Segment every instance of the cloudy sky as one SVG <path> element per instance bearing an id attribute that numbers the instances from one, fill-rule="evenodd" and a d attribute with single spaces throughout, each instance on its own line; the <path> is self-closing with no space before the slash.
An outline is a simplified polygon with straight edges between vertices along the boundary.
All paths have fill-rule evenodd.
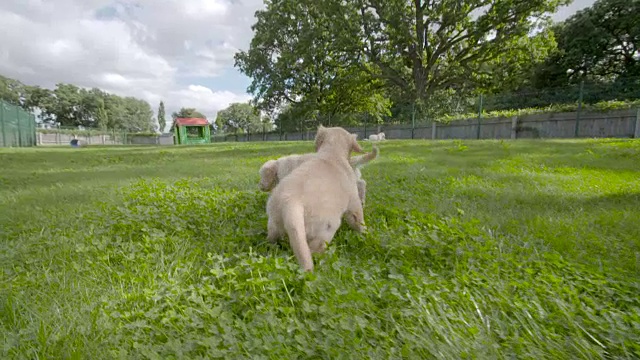
<path id="1" fill-rule="evenodd" d="M 251 81 L 233 67 L 233 55 L 239 49 L 247 49 L 252 36 L 251 28 L 255 11 L 263 7 L 262 0 L 0 0 L 0 74 L 17 79 L 27 84 L 53 88 L 59 81 L 85 87 L 97 87 L 124 96 L 134 96 L 149 101 L 155 111 L 160 100 L 164 100 L 169 114 L 181 107 L 195 107 L 213 120 L 217 111 L 231 103 L 250 99 L 245 90 Z M 560 10 L 553 18 L 560 20 L 591 4 L 595 0 L 575 0 L 570 6 Z"/>

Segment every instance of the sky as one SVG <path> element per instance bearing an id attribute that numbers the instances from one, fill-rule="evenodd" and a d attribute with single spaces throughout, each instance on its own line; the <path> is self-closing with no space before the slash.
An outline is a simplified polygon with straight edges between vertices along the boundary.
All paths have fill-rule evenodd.
<path id="1" fill-rule="evenodd" d="M 84 87 L 96 87 L 123 96 L 132 96 L 149 101 L 155 113 L 160 101 L 164 101 L 168 115 L 182 107 L 196 108 L 213 121 L 217 112 L 234 102 L 244 102 L 252 97 L 245 91 L 251 80 L 234 68 L 233 54 L 239 50 L 247 50 L 253 34 L 251 29 L 255 11 L 264 8 L 261 0 L 0 0 L 0 74 L 20 81 L 26 84 L 52 88 L 59 82 L 70 83 Z M 575 0 L 570 6 L 561 8 L 554 16 L 554 20 L 562 20 L 578 10 L 593 4 L 594 0 Z"/>

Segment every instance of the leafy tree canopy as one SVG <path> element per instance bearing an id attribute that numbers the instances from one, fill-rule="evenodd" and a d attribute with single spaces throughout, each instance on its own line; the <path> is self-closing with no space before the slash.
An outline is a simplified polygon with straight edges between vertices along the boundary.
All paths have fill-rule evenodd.
<path id="1" fill-rule="evenodd" d="M 172 113 L 172 119 L 181 118 L 202 118 L 206 119 L 206 116 L 194 108 L 186 108 L 182 107 L 179 111 Z"/>
<path id="2" fill-rule="evenodd" d="M 358 111 L 385 114 L 389 109 L 370 108 L 380 99 L 387 99 L 395 93 L 414 103 L 429 106 L 431 97 L 442 91 L 497 87 L 505 79 L 512 81 L 513 73 L 525 73 L 532 56 L 536 59 L 543 58 L 552 46 L 548 32 L 532 37 L 532 30 L 544 25 L 547 15 L 570 0 L 483 0 L 469 1 L 435 0 L 428 1 L 416 0 L 280 0 L 266 2 L 266 9 L 256 13 L 257 21 L 253 27 L 255 34 L 248 51 L 235 54 L 236 66 L 253 80 L 248 90 L 255 96 L 255 102 L 262 108 L 271 110 L 288 103 L 306 115 L 316 110 L 329 119 L 336 108 L 343 113 Z M 494 74 L 502 69 L 511 69 L 508 74 Z M 536 51 L 531 51 L 531 45 L 536 45 Z"/>
<path id="3" fill-rule="evenodd" d="M 553 29 L 558 45 L 556 51 L 551 54 L 538 69 L 534 80 L 537 88 L 541 88 L 566 85 L 570 83 L 576 83 L 582 80 L 599 81 L 609 81 L 617 79 L 640 77 L 640 0 L 597 0 L 592 7 L 581 10 L 563 22 L 555 25 Z"/>
<path id="4" fill-rule="evenodd" d="M 59 83 L 53 90 L 23 84 L 19 81 L 0 76 L 0 98 L 8 102 L 22 107 L 28 111 L 40 110 L 40 117 L 44 122 L 53 123 L 58 123 L 62 126 L 79 126 L 116 129 L 121 129 L 134 132 L 149 132 L 154 128 L 153 112 L 149 104 L 145 101 L 131 97 L 122 97 L 107 93 L 97 88 L 89 89 L 81 88 L 72 84 Z"/>
<path id="5" fill-rule="evenodd" d="M 216 119 L 217 130 L 226 133 L 254 133 L 271 131 L 273 128 L 273 124 L 268 117 L 261 116 L 259 110 L 250 104 L 248 103 L 232 103 L 225 109 L 218 112 Z"/>

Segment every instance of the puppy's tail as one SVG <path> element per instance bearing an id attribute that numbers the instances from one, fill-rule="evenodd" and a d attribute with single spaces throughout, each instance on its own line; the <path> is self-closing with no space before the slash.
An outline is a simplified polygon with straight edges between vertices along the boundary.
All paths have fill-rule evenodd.
<path id="1" fill-rule="evenodd" d="M 289 239 L 290 245 L 298 261 L 305 271 L 313 271 L 313 262 L 310 249 L 306 237 L 306 232 L 304 220 L 304 207 L 298 201 L 290 204 L 284 209 L 283 223 Z"/>
<path id="2" fill-rule="evenodd" d="M 372 151 L 364 155 L 356 156 L 351 158 L 350 161 L 350 165 L 354 168 L 358 168 L 363 166 L 378 157 L 379 152 L 379 148 L 378 147 L 374 145 Z"/>

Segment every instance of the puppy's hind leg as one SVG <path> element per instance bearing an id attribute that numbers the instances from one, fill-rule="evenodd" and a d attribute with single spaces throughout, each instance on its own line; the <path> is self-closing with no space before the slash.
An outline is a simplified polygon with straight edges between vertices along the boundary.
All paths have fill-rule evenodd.
<path id="1" fill-rule="evenodd" d="M 275 243 L 279 239 L 283 237 L 284 233 L 284 228 L 282 222 L 281 212 L 279 209 L 279 202 L 270 196 L 267 202 L 266 206 L 266 210 L 268 218 L 267 229 L 267 240 L 272 243 Z"/>
<path id="2" fill-rule="evenodd" d="M 366 232 L 366 228 L 363 211 L 362 204 L 359 197 L 357 192 L 351 196 L 346 214 L 346 221 L 351 228 L 356 231 L 360 233 Z"/>
<path id="3" fill-rule="evenodd" d="M 357 181 L 358 192 L 358 196 L 361 202 L 363 208 L 365 206 L 366 190 L 366 181 L 365 181 L 361 179 Z"/>
<path id="4" fill-rule="evenodd" d="M 274 218 L 271 215 L 268 220 L 267 229 L 267 240 L 272 243 L 274 243 L 284 235 L 283 232 L 282 226 L 276 222 Z"/>
<path id="5" fill-rule="evenodd" d="M 304 207 L 299 204 L 290 204 L 287 208 L 283 209 L 283 223 L 288 236 L 291 247 L 299 263 L 305 271 L 313 271 L 314 265 L 306 235 L 304 219 Z"/>

